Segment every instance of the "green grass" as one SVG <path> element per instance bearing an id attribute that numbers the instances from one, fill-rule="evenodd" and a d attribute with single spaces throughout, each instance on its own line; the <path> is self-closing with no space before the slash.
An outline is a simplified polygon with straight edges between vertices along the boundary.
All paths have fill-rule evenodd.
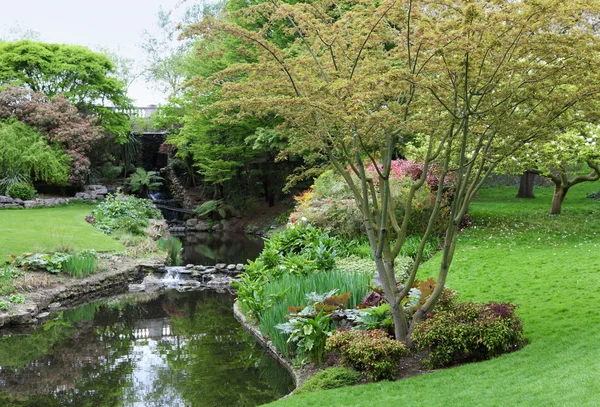
<path id="1" fill-rule="evenodd" d="M 85 221 L 85 216 L 90 214 L 93 206 L 87 205 L 69 205 L 56 207 L 23 209 L 6 209 L 0 210 L 0 264 L 11 254 L 17 255 L 26 252 L 36 252 L 53 251 L 61 248 L 68 247 L 76 251 L 90 249 L 100 252 L 121 251 L 125 249 L 123 245 L 116 240 L 104 234 Z"/>
<path id="2" fill-rule="evenodd" d="M 597 395 L 600 383 L 600 365 L 598 348 L 600 341 L 600 233 L 600 202 L 584 198 L 586 193 L 600 189 L 599 183 L 588 183 L 572 187 L 563 206 L 563 215 L 554 217 L 547 216 L 552 193 L 551 189 L 536 189 L 537 200 L 512 199 L 517 191 L 513 188 L 497 188 L 482 190 L 477 201 L 472 204 L 471 212 L 475 219 L 474 227 L 462 233 L 448 280 L 448 286 L 459 291 L 462 300 L 489 301 L 510 301 L 519 305 L 518 311 L 524 322 L 525 335 L 530 342 L 523 350 L 488 361 L 465 365 L 395 382 L 386 382 L 300 395 L 273 403 L 277 406 L 362 406 L 375 405 L 448 406 L 583 406 L 600 405 Z M 439 255 L 428 262 L 423 273 L 434 275 L 439 262 Z"/>

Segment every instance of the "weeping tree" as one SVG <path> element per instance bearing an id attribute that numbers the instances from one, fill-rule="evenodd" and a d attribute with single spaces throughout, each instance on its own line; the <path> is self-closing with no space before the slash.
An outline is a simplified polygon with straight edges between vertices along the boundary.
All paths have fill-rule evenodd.
<path id="1" fill-rule="evenodd" d="M 549 137 L 590 113 L 589 102 L 597 93 L 597 57 L 600 44 L 592 31 L 599 5 L 577 0 L 567 3 L 556 0 L 537 2 L 515 1 L 474 2 L 465 0 L 414 1 L 404 0 L 334 2 L 329 0 L 290 4 L 272 0 L 242 9 L 233 18 L 207 19 L 188 28 L 187 34 L 208 36 L 226 34 L 236 36 L 257 50 L 257 63 L 233 64 L 209 78 L 220 87 L 224 101 L 214 104 L 226 115 L 248 116 L 275 115 L 283 120 L 276 130 L 290 139 L 290 150 L 316 162 L 326 159 L 345 179 L 361 212 L 379 277 L 392 311 L 396 339 L 409 342 L 412 329 L 435 305 L 444 287 L 455 251 L 459 227 L 476 192 L 496 166 L 528 142 Z M 399 283 L 394 274 L 394 262 L 406 240 L 412 202 L 418 190 L 428 187 L 427 176 L 436 177 L 435 204 L 408 277 Z M 442 209 L 448 212 L 436 285 L 431 294 L 412 316 L 402 305 L 416 278 L 424 248 Z M 404 211 L 396 211 L 392 197 L 392 160 L 397 153 L 424 162 L 422 176 L 413 181 L 406 194 Z M 282 44 L 273 40 L 273 32 L 285 32 L 293 40 Z"/>

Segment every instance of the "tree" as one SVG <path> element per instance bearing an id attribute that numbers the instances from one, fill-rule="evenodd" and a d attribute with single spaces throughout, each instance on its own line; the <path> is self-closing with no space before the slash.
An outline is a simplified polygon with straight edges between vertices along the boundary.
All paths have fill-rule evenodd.
<path id="1" fill-rule="evenodd" d="M 97 117 L 101 126 L 118 138 L 124 137 L 131 128 L 129 118 L 117 110 L 127 110 L 130 104 L 123 81 L 112 76 L 116 67 L 106 56 L 92 51 L 85 47 L 80 46 L 23 41 L 0 44 L 0 85 L 12 84 L 23 86 L 37 93 L 42 93 L 48 97 L 63 95 L 82 113 Z"/>
<path id="2" fill-rule="evenodd" d="M 272 0 L 241 11 L 243 18 L 257 24 L 244 26 L 207 17 L 202 23 L 188 28 L 188 35 L 233 35 L 256 47 L 259 62 L 252 64 L 234 64 L 214 75 L 211 80 L 222 83 L 223 102 L 216 105 L 227 114 L 262 116 L 273 115 L 283 119 L 277 130 L 289 137 L 292 150 L 314 160 L 325 156 L 346 181 L 361 212 L 379 277 L 392 311 L 396 339 L 409 341 L 412 328 L 433 309 L 445 285 L 457 242 L 458 228 L 475 193 L 498 164 L 526 142 L 551 136 L 588 113 L 585 103 L 598 94 L 596 66 L 600 44 L 591 27 L 600 5 L 582 0 L 567 3 L 557 0 L 540 2 L 443 0 L 439 1 L 386 0 L 376 4 L 367 1 L 349 2 L 316 1 L 308 3 L 286 4 Z M 412 316 L 401 305 L 416 278 L 425 245 L 437 218 L 450 174 L 455 180 L 444 235 L 437 282 L 432 293 Z M 439 181 L 434 208 L 408 278 L 397 285 L 393 263 L 406 239 L 412 199 L 423 186 L 430 168 L 434 168 Z M 397 150 L 408 158 L 419 158 L 424 164 L 423 175 L 412 184 L 405 200 L 404 217 L 396 220 L 390 189 L 391 160 Z M 295 38 L 286 47 L 271 41 L 272 27 L 277 27 Z M 366 170 L 373 165 L 373 174 Z"/>
<path id="3" fill-rule="evenodd" d="M 146 54 L 146 79 L 155 85 L 158 90 L 164 93 L 169 97 L 180 95 L 184 83 L 188 78 L 189 68 L 188 59 L 192 54 L 193 44 L 190 40 L 178 41 L 179 25 L 188 25 L 200 21 L 204 14 L 212 13 L 219 9 L 219 4 L 214 5 L 193 5 L 185 8 L 181 21 L 177 22 L 170 11 L 166 11 L 161 8 L 157 14 L 156 26 L 153 31 L 145 30 L 143 34 L 143 39 L 140 46 Z"/>
<path id="4" fill-rule="evenodd" d="M 513 162 L 517 163 L 519 169 L 525 168 L 528 173 L 544 176 L 551 180 L 555 186 L 552 202 L 549 215 L 557 215 L 561 213 L 562 204 L 569 190 L 573 186 L 582 182 L 588 182 L 600 179 L 600 147 L 598 133 L 599 129 L 595 126 L 583 126 L 583 128 L 573 130 L 561 134 L 548 142 L 528 144 L 520 151 L 520 155 L 513 157 Z M 587 170 L 581 168 L 581 164 L 587 164 Z M 582 170 L 587 172 L 583 175 Z"/>
<path id="5" fill-rule="evenodd" d="M 81 115 L 72 104 L 62 96 L 57 96 L 49 98 L 42 94 L 20 87 L 10 86 L 0 92 L 0 120 L 16 119 L 30 126 L 43 135 L 50 145 L 60 146 L 70 158 L 69 183 L 76 184 L 81 184 L 85 182 L 89 173 L 91 165 L 90 155 L 99 145 L 104 144 L 109 138 L 102 127 L 95 125 L 96 119 L 92 117 Z"/>

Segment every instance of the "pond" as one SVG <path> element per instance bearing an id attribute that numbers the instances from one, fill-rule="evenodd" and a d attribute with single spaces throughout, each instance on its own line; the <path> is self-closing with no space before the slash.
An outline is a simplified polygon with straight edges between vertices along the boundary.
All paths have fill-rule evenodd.
<path id="1" fill-rule="evenodd" d="M 219 263 L 235 264 L 240 263 L 245 264 L 248 259 L 256 259 L 264 247 L 264 240 L 260 237 L 251 236 L 241 233 L 194 233 L 180 236 L 183 244 L 183 252 L 182 254 L 183 264 L 192 264 L 208 266 L 212 266 Z"/>
<path id="2" fill-rule="evenodd" d="M 161 293 L 132 295 L 90 303 L 74 309 L 58 312 L 54 319 L 37 328 L 24 331 L 2 330 L 0 340 L 0 406 L 63 407 L 102 406 L 254 406 L 273 401 L 293 390 L 293 380 L 243 329 L 232 314 L 233 295 L 210 291 L 180 292 L 169 290 Z"/>

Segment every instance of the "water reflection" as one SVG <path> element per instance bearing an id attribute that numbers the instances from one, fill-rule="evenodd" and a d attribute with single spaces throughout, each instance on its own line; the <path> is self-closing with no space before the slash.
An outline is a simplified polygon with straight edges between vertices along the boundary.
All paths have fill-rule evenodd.
<path id="1" fill-rule="evenodd" d="M 254 406 L 269 402 L 291 391 L 292 380 L 241 328 L 231 313 L 233 297 L 208 291 L 182 293 L 168 291 L 160 295 L 129 297 L 120 301 L 107 301 L 89 304 L 60 314 L 55 320 L 27 333 L 13 331 L 0 338 L 0 406 Z"/>
<path id="2" fill-rule="evenodd" d="M 223 233 L 200 233 L 188 234 L 180 237 L 183 243 L 183 252 L 182 254 L 183 264 L 191 264 L 211 266 L 220 263 L 246 263 L 248 259 L 256 259 L 264 247 L 264 242 L 262 238 L 250 236 L 245 234 Z"/>

